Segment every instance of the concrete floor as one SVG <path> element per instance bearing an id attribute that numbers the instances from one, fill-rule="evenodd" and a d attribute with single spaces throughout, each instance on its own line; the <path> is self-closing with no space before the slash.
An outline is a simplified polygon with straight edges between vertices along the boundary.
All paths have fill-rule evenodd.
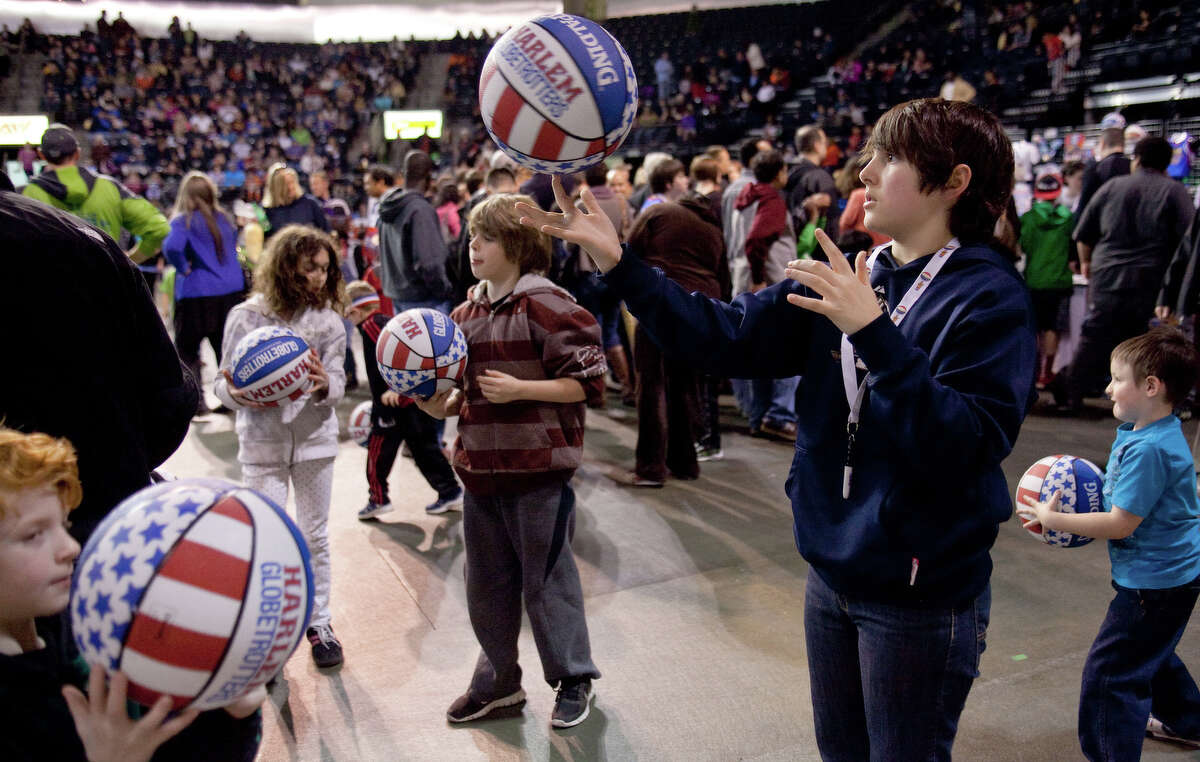
<path id="1" fill-rule="evenodd" d="M 303 645 L 288 664 L 266 708 L 261 760 L 816 760 L 802 623 L 806 565 L 793 548 L 790 510 L 782 488 L 791 455 L 790 447 L 747 437 L 729 408 L 724 461 L 704 465 L 698 482 L 669 482 L 662 491 L 619 487 L 606 474 L 631 465 L 635 435 L 633 411 L 617 407 L 589 413 L 585 463 L 574 480 L 579 509 L 575 548 L 581 571 L 595 661 L 604 674 L 590 718 L 567 732 L 548 728 L 554 692 L 543 681 L 528 627 L 521 638 L 528 704 L 505 717 L 452 728 L 443 713 L 467 685 L 478 649 L 465 610 L 461 514 L 427 517 L 422 509 L 434 496 L 409 459 L 399 459 L 391 479 L 395 512 L 364 524 L 354 516 L 366 500 L 365 449 L 345 441 L 338 456 L 331 519 L 334 625 L 346 649 L 346 663 L 336 672 L 320 674 Z M 1073 550 L 1051 549 L 1026 536 L 1014 520 L 1004 524 L 994 551 L 993 604 L 987 651 L 961 721 L 955 753 L 962 760 L 1081 760 L 1074 730 L 1082 664 L 1111 596 L 1108 559 L 1103 541 Z M 1055 452 L 1070 452 L 1104 464 L 1115 424 L 1111 417 L 1071 422 L 1030 416 L 1006 468 L 1011 485 L 1034 459 Z M 176 476 L 239 476 L 231 417 L 214 415 L 196 421 L 183 447 L 166 465 Z M 1147 740 L 1144 760 L 1200 759 L 1200 754 Z M 1200 670 L 1200 630 L 1193 624 L 1178 650 L 1184 659 Z M 338 409 L 343 421 L 365 392 L 354 392 Z"/>

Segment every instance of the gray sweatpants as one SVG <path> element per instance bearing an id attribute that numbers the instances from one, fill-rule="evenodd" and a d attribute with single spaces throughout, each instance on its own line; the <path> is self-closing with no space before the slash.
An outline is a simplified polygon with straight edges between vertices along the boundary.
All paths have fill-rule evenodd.
<path id="1" fill-rule="evenodd" d="M 514 692 L 521 685 L 521 670 L 518 664 L 518 638 L 520 630 L 522 594 L 547 682 L 553 686 L 565 677 L 600 677 L 592 661 L 579 576 L 570 545 L 575 523 L 575 494 L 567 483 L 556 483 L 521 494 L 483 497 L 464 492 L 463 520 L 466 555 L 466 589 L 470 621 L 482 648 L 470 686 L 475 696 L 500 696 Z"/>

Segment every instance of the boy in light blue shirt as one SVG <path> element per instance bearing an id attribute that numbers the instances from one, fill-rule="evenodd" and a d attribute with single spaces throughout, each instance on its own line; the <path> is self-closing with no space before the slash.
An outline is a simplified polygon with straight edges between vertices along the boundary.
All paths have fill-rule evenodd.
<path id="1" fill-rule="evenodd" d="M 1037 521 L 1043 528 L 1108 539 L 1115 597 L 1084 665 L 1079 714 L 1079 739 L 1088 760 L 1139 760 L 1145 734 L 1200 749 L 1200 691 L 1175 651 L 1200 593 L 1200 508 L 1192 453 L 1172 408 L 1185 397 L 1197 379 L 1197 354 L 1191 342 L 1175 329 L 1162 327 L 1119 344 L 1111 355 L 1111 381 L 1105 393 L 1114 401 L 1114 415 L 1122 421 L 1110 454 L 1103 493 L 1106 512 L 1085 514 L 1060 513 L 1058 492 L 1050 500 L 1018 507 L 1018 515 L 1030 524 Z"/>

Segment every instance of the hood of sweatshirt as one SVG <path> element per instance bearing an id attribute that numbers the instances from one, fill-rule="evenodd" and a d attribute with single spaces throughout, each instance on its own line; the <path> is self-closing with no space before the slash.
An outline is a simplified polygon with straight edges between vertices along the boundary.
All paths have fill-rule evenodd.
<path id="1" fill-rule="evenodd" d="M 55 169 L 47 169 L 30 181 L 54 198 L 72 207 L 79 207 L 88 197 L 97 177 L 94 173 L 76 166 L 66 166 Z"/>
<path id="2" fill-rule="evenodd" d="M 510 304 L 520 298 L 540 293 L 553 293 L 572 302 L 577 301 L 570 293 L 547 278 L 536 273 L 526 273 L 520 277 L 509 297 Z M 490 292 L 494 287 L 490 281 L 485 280 L 480 282 L 471 288 L 468 295 L 468 301 L 490 308 L 492 301 Z"/>
<path id="3" fill-rule="evenodd" d="M 782 198 L 778 190 L 768 183 L 752 182 L 743 188 L 736 199 L 735 208 L 739 210 L 743 209 L 757 202 L 774 197 Z"/>
<path id="4" fill-rule="evenodd" d="M 384 195 L 380 202 L 379 209 L 379 216 L 381 220 L 393 224 L 402 218 L 412 214 L 420 204 L 430 204 L 421 193 L 404 189 L 396 189 Z"/>
<path id="5" fill-rule="evenodd" d="M 1039 230 L 1054 230 L 1073 223 L 1073 215 L 1068 207 L 1047 201 L 1039 201 L 1034 203 L 1029 211 L 1022 220 L 1022 225 L 1032 222 Z"/>

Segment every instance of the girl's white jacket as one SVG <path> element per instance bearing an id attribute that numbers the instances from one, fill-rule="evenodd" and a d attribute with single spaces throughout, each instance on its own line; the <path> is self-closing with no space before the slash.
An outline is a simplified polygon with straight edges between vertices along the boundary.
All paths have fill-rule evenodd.
<path id="1" fill-rule="evenodd" d="M 287 464 L 336 456 L 338 448 L 338 423 L 334 408 L 345 392 L 344 356 L 346 347 L 346 332 L 341 317 L 330 308 L 307 309 L 291 321 L 286 321 L 270 310 L 261 294 L 256 293 L 230 311 L 225 321 L 221 370 L 232 370 L 232 355 L 240 339 L 250 331 L 263 326 L 277 326 L 289 328 L 301 336 L 320 356 L 329 380 L 328 396 L 318 402 L 308 394 L 294 401 L 280 403 L 279 407 L 259 409 L 240 406 L 231 396 L 224 375 L 218 372 L 213 391 L 224 405 L 236 411 L 236 430 L 239 442 L 238 462 L 258 465 Z"/>

